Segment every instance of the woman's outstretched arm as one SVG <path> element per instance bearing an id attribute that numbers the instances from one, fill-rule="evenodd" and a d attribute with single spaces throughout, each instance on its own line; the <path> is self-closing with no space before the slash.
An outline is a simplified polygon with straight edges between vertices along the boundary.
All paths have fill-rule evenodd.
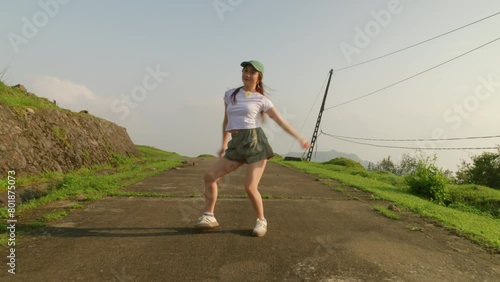
<path id="1" fill-rule="evenodd" d="M 303 148 L 305 149 L 309 148 L 310 145 L 308 141 L 304 138 L 284 119 L 282 117 L 279 113 L 275 108 L 276 107 L 272 107 L 272 108 L 265 112 L 268 116 L 272 119 L 282 128 L 288 133 L 298 140 Z"/>

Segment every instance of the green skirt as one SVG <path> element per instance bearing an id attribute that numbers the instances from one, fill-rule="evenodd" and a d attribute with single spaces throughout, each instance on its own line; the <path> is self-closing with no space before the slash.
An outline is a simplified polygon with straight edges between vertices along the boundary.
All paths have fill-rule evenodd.
<path id="1" fill-rule="evenodd" d="M 265 159 L 269 159 L 274 156 L 274 153 L 263 130 L 259 127 L 254 129 L 243 129 L 231 134 L 232 139 L 228 143 L 228 147 L 225 153 L 224 157 L 229 160 L 233 161 L 242 162 L 249 164 Z"/>

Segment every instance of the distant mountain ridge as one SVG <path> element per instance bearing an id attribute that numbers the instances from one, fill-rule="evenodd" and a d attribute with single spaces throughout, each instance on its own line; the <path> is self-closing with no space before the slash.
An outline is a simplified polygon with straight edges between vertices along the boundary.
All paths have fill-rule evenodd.
<path id="1" fill-rule="evenodd" d="M 350 159 L 357 162 L 361 164 L 365 167 L 368 167 L 369 161 L 364 160 L 360 159 L 357 155 L 348 153 L 339 152 L 334 150 L 329 150 L 331 151 L 315 152 L 312 154 L 311 161 L 316 162 L 325 162 L 335 158 L 342 157 Z M 292 152 L 282 156 L 285 157 L 302 157 L 303 153 Z"/>

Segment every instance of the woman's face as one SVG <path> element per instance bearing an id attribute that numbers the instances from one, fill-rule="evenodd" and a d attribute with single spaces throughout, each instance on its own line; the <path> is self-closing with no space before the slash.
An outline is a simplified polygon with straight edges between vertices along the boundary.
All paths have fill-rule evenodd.
<path id="1" fill-rule="evenodd" d="M 247 66 L 245 66 L 242 71 L 242 80 L 245 85 L 253 87 L 256 85 L 259 79 L 259 73 L 253 66 L 249 65 Z"/>

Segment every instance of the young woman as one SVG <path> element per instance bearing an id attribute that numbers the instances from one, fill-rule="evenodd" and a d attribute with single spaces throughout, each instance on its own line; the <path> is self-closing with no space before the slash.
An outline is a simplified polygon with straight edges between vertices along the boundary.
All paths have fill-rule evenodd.
<path id="1" fill-rule="evenodd" d="M 204 214 L 199 218 L 195 229 L 208 229 L 220 226 L 214 216 L 214 211 L 218 193 L 217 183 L 219 179 L 243 165 L 247 164 L 245 183 L 245 190 L 251 202 L 257 217 L 256 225 L 252 232 L 253 236 L 262 237 L 267 233 L 267 222 L 265 218 L 262 197 L 258 190 L 258 186 L 268 160 L 275 155 L 260 125 L 261 119 L 265 113 L 282 128 L 298 140 L 304 149 L 309 148 L 309 142 L 298 134 L 281 116 L 270 101 L 264 94 L 264 86 L 262 81 L 264 72 L 263 64 L 255 60 L 241 62 L 243 86 L 227 91 L 224 96 L 225 112 L 223 123 L 223 130 L 222 147 L 219 152 L 220 159 L 204 174 L 205 190 L 205 205 Z"/>

